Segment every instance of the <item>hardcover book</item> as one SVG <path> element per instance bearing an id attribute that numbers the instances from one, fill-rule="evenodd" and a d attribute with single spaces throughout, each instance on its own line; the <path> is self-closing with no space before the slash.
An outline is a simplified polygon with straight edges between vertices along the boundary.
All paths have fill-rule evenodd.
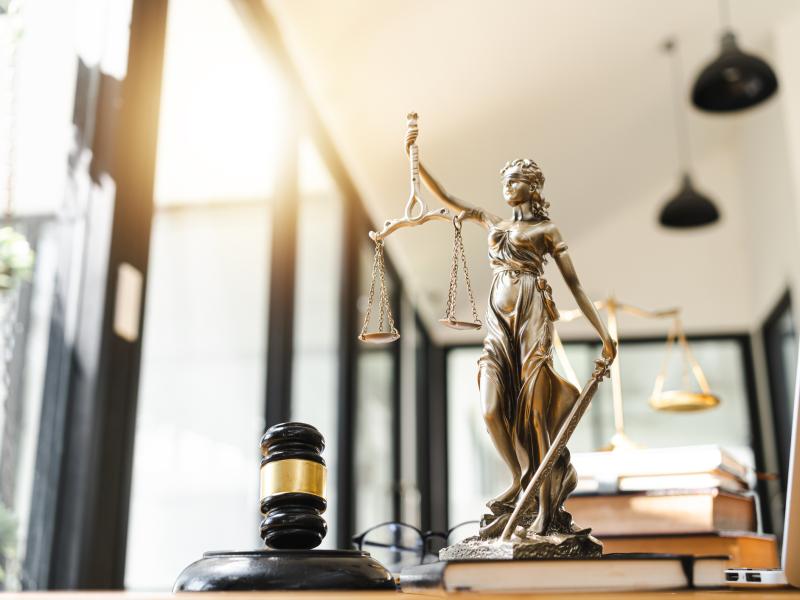
<path id="1" fill-rule="evenodd" d="M 756 503 L 752 495 L 722 491 L 714 488 L 702 490 L 675 490 L 603 495 L 576 495 L 569 497 L 565 503 L 566 510 L 570 512 L 576 522 L 591 524 L 593 535 L 601 538 L 605 535 L 626 535 L 716 532 L 721 530 L 744 531 L 758 531 Z"/>
<path id="2" fill-rule="evenodd" d="M 555 559 L 459 561 L 443 561 L 406 568 L 401 572 L 399 584 L 402 592 L 415 594 L 440 595 L 455 592 L 526 593 L 562 591 L 582 592 L 597 591 L 647 591 L 721 587 L 725 585 L 724 570 L 727 556 L 694 557 L 685 555 L 633 554 L 614 554 L 592 559 Z"/>

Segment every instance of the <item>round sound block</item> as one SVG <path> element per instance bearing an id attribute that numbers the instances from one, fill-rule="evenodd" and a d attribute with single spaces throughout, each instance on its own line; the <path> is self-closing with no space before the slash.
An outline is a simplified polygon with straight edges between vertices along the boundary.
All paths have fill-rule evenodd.
<path id="1" fill-rule="evenodd" d="M 367 553 L 355 550 L 254 550 L 256 551 L 205 552 L 203 558 L 186 567 L 179 576 L 173 588 L 173 592 L 291 590 L 396 590 L 394 579 L 384 567 Z"/>

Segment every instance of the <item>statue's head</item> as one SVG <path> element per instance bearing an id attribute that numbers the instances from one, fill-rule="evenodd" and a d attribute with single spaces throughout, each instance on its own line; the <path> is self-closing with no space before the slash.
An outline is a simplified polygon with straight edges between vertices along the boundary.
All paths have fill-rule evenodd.
<path id="1" fill-rule="evenodd" d="M 512 208 L 529 202 L 532 211 L 536 217 L 544 219 L 548 218 L 547 209 L 549 205 L 541 195 L 541 190 L 544 184 L 545 179 L 538 165 L 532 159 L 515 159 L 508 162 L 501 171 L 504 199 Z"/>

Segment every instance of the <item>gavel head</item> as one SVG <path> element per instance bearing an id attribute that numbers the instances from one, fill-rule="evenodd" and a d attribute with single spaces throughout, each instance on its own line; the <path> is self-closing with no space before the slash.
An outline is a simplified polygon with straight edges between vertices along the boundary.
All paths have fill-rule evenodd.
<path id="1" fill-rule="evenodd" d="M 325 492 L 326 478 L 326 466 L 321 454 L 324 448 L 324 438 L 316 428 L 305 423 L 289 422 L 276 425 L 268 429 L 261 440 L 261 511 L 264 516 L 261 525 L 261 536 L 267 546 L 276 549 L 312 549 L 321 543 L 327 532 L 327 526 L 322 514 L 326 508 Z"/>

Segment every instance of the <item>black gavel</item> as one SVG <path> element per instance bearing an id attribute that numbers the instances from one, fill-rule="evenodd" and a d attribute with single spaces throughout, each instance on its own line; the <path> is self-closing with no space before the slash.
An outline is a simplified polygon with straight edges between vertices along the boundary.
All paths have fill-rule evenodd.
<path id="1" fill-rule="evenodd" d="M 327 526 L 322 514 L 326 509 L 325 491 L 326 481 L 326 466 L 321 454 L 325 446 L 322 434 L 314 427 L 305 423 L 287 422 L 270 427 L 263 436 L 261 442 L 260 504 L 263 517 L 260 528 L 261 537 L 267 546 L 276 549 L 311 549 L 319 546 L 327 532 Z"/>

